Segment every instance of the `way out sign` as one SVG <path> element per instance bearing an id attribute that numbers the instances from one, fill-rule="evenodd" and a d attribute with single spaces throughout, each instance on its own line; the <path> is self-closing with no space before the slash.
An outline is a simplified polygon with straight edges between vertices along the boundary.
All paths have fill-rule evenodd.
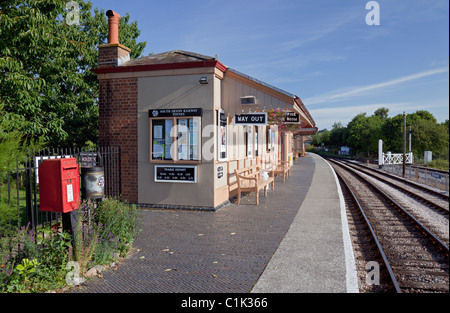
<path id="1" fill-rule="evenodd" d="M 254 125 L 258 126 L 267 125 L 267 112 L 260 112 L 256 113 L 248 113 L 234 116 L 234 125 Z"/>

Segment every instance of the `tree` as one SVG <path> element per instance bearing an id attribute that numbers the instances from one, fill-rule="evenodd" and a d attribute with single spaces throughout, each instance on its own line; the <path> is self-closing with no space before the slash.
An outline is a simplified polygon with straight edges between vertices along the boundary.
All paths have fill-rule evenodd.
<path id="1" fill-rule="evenodd" d="M 374 112 L 375 117 L 376 116 L 377 116 L 382 119 L 385 120 L 388 118 L 388 114 L 389 110 L 388 108 L 383 107 L 378 109 Z"/>
<path id="2" fill-rule="evenodd" d="M 320 130 L 314 135 L 313 136 L 313 145 L 318 146 L 324 145 L 328 145 L 329 141 L 330 132 L 326 129 L 322 129 L 324 130 Z"/>
<path id="3" fill-rule="evenodd" d="M 385 108 L 378 108 L 372 116 L 367 116 L 366 113 L 361 113 L 355 116 L 344 128 L 340 122 L 333 124 L 331 131 L 323 130 L 319 131 L 313 138 L 313 145 L 317 146 L 324 145 L 338 146 L 345 145 L 349 146 L 354 152 L 363 152 L 368 156 L 377 153 L 378 149 L 378 140 L 382 138 L 384 151 L 391 151 L 394 153 L 401 153 L 403 150 L 403 114 L 399 114 L 391 118 L 388 115 L 389 109 Z M 406 116 L 406 126 L 412 126 L 412 150 L 415 155 L 423 156 L 424 151 L 428 150 L 433 151 L 433 155 L 438 155 L 441 159 L 448 160 L 449 156 L 449 119 L 442 123 L 437 123 L 436 119 L 429 111 L 419 110 Z"/>
<path id="4" fill-rule="evenodd" d="M 378 148 L 378 141 L 382 135 L 382 128 L 385 120 L 378 115 L 374 115 L 367 117 L 365 113 L 361 113 L 354 117 L 347 127 L 349 136 L 348 141 L 350 146 L 357 151 L 365 152 L 368 157 L 372 153 L 376 153 Z"/>
<path id="5" fill-rule="evenodd" d="M 24 140 L 23 136 L 16 130 L 14 131 L 10 121 L 3 116 L 0 115 L 0 185 L 7 174 L 8 170 L 16 168 L 21 162 L 25 161 L 27 155 L 30 150 L 37 150 L 43 147 L 43 141 L 41 140 L 36 141 L 32 140 L 31 142 Z"/>
<path id="6" fill-rule="evenodd" d="M 50 145 L 69 146 L 80 146 L 90 141 L 97 142 L 98 103 L 98 83 L 95 75 L 90 69 L 97 67 L 98 59 L 97 45 L 106 43 L 107 33 L 107 21 L 104 11 L 96 9 L 91 13 L 92 3 L 79 0 L 79 25 L 67 23 L 65 18 L 68 12 L 65 1 L 40 0 L 0 0 L 0 104 L 3 108 L 0 113 L 12 123 L 13 128 L 29 139 L 43 137 Z M 129 16 L 127 13 L 120 21 L 120 41 L 132 50 L 131 57 L 139 57 L 147 43 L 136 41 L 140 33 L 135 22 L 129 24 Z"/>
<path id="7" fill-rule="evenodd" d="M 348 135 L 348 131 L 347 128 L 342 126 L 342 123 L 338 122 L 339 123 L 335 123 L 332 125 L 332 129 L 330 133 L 330 137 L 329 139 L 330 145 L 332 145 L 337 147 L 346 145 Z"/>
<path id="8" fill-rule="evenodd" d="M 448 129 L 444 124 L 440 124 L 436 123 L 434 118 L 432 119 L 414 119 L 412 123 L 412 149 L 414 153 L 423 156 L 425 151 L 432 151 L 439 155 L 448 156 L 449 146 L 449 136 Z"/>
<path id="9" fill-rule="evenodd" d="M 403 151 L 403 114 L 399 114 L 395 116 L 386 120 L 382 127 L 382 137 L 379 138 L 384 140 L 383 146 L 385 151 L 390 151 L 394 153 L 399 153 Z M 407 121 L 411 118 L 407 115 Z"/>

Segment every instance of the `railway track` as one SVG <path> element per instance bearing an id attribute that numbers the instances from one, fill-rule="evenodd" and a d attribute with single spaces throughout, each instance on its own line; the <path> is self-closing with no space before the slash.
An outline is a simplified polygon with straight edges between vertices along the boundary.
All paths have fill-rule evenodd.
<path id="1" fill-rule="evenodd" d="M 449 214 L 449 195 L 445 192 L 435 190 L 409 180 L 375 169 L 356 163 L 343 161 L 342 163 L 360 171 L 401 191 L 429 205 L 434 207 L 438 210 L 447 215 Z"/>
<path id="2" fill-rule="evenodd" d="M 347 205 L 349 209 L 358 211 L 366 225 L 367 232 L 371 237 L 370 241 L 375 242 L 378 250 L 379 259 L 383 264 L 382 269 L 386 270 L 390 281 L 396 292 L 449 292 L 449 245 L 444 242 L 400 204 L 360 173 L 344 164 L 333 161 L 332 163 L 347 195 L 348 201 Z"/>

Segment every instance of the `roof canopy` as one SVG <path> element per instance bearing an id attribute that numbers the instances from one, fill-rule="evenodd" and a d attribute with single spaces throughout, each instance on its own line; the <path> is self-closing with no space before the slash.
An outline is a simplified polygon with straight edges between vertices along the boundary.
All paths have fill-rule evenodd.
<path id="1" fill-rule="evenodd" d="M 126 72 L 145 71 L 171 69 L 191 68 L 202 67 L 215 67 L 221 71 L 227 76 L 240 81 L 245 84 L 249 85 L 282 100 L 286 103 L 286 107 L 299 113 L 302 120 L 309 128 L 315 129 L 315 122 L 303 103 L 299 97 L 293 94 L 240 72 L 219 62 L 217 58 L 196 53 L 180 50 L 174 50 L 142 57 L 128 61 L 120 66 L 94 69 L 93 71 L 98 74 Z"/>

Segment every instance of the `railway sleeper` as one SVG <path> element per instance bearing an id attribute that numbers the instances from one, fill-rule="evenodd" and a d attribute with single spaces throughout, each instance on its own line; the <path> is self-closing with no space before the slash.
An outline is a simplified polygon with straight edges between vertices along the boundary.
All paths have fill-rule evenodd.
<path id="1" fill-rule="evenodd" d="M 407 269 L 399 268 L 395 267 L 395 272 L 396 274 L 405 275 L 413 275 L 416 277 L 421 277 L 425 275 L 431 276 L 432 277 L 427 277 L 428 279 L 433 278 L 437 277 L 436 276 L 449 279 L 449 274 L 438 269 L 440 271 L 434 271 L 418 269 L 417 270 L 413 269 Z"/>
<path id="2" fill-rule="evenodd" d="M 447 284 L 430 283 L 416 282 L 403 282 L 400 284 L 401 289 L 410 289 L 410 292 L 415 293 L 419 291 L 441 292 L 449 292 L 449 285 Z"/>
<path id="3" fill-rule="evenodd" d="M 402 263 L 422 263 L 420 264 L 427 263 L 431 263 L 432 265 L 436 265 L 436 260 L 432 259 L 419 259 L 413 258 L 415 259 L 401 258 L 396 258 L 395 257 L 391 258 L 392 263 L 393 262 Z M 441 262 L 440 266 L 444 269 L 448 269 L 450 265 L 446 264 L 442 264 Z"/>

